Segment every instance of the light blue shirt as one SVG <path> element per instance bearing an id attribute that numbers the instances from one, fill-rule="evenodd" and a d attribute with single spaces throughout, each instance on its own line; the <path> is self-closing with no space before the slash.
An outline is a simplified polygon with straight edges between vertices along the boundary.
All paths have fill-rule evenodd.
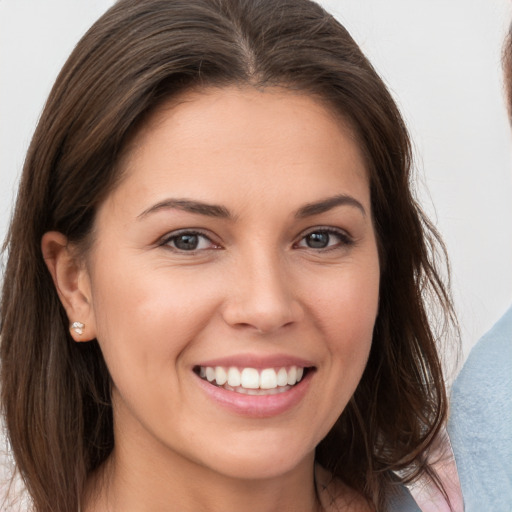
<path id="1" fill-rule="evenodd" d="M 474 347 L 453 386 L 451 400 L 451 412 L 448 428 L 454 452 L 465 504 L 465 512 L 512 512 L 512 306 L 501 319 Z"/>

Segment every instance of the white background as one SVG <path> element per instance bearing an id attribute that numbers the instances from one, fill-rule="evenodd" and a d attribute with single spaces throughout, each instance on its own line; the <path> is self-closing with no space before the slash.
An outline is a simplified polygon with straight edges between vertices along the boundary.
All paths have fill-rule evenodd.
<path id="1" fill-rule="evenodd" d="M 476 341 L 498 318 L 512 301 L 512 174 L 511 143 L 501 79 L 501 46 L 512 12 L 509 0 L 325 0 L 321 3 L 339 18 L 363 49 L 387 83 L 402 109 L 414 140 L 418 175 L 418 192 L 425 208 L 434 219 L 447 244 L 451 259 L 455 300 L 462 329 L 464 356 Z M 112 0 L 0 0 L 0 238 L 4 239 L 23 158 L 40 112 L 57 73 L 79 38 L 98 16 L 112 4 Z"/>

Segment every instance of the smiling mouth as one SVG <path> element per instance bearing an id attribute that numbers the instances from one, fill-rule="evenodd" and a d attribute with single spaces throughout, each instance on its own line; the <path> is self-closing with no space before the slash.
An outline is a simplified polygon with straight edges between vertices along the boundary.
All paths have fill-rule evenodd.
<path id="1" fill-rule="evenodd" d="M 202 379 L 213 385 L 238 393 L 252 395 L 271 395 L 285 392 L 291 389 L 299 383 L 307 374 L 312 368 L 293 366 L 277 368 L 267 368 L 259 370 L 249 367 L 245 368 L 214 366 L 216 367 L 202 366 L 196 366 L 193 371 Z"/>

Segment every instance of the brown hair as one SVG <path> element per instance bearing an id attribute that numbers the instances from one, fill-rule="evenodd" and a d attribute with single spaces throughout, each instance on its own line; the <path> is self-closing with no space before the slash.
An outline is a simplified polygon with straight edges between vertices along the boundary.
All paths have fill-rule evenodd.
<path id="1" fill-rule="evenodd" d="M 87 243 L 98 205 L 114 187 L 119 176 L 117 164 L 126 142 L 147 115 L 166 99 L 192 87 L 244 84 L 260 87 L 278 85 L 316 95 L 350 122 L 366 157 L 381 260 L 380 304 L 369 361 L 355 394 L 328 436 L 318 445 L 316 457 L 320 463 L 382 510 L 393 483 L 430 471 L 424 457 L 446 416 L 446 399 L 441 366 L 426 310 L 427 298 L 441 309 L 442 318 L 452 318 L 451 302 L 434 263 L 440 240 L 411 195 L 411 149 L 406 127 L 386 87 L 345 29 L 319 6 L 308 0 L 120 0 L 94 24 L 72 53 L 54 85 L 27 154 L 14 215 L 6 243 L 8 254 L 1 301 L 2 402 L 10 440 L 18 466 L 38 512 L 67 512 L 77 510 L 87 476 L 107 459 L 114 445 L 109 375 L 97 342 L 74 343 L 68 332 L 68 321 L 40 252 L 40 240 L 45 231 L 58 230 L 74 243 Z"/>

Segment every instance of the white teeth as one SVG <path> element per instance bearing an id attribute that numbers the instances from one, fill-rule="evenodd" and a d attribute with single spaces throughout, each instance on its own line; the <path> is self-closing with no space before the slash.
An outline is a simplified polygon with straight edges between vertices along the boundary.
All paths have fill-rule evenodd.
<path id="1" fill-rule="evenodd" d="M 277 387 L 277 375 L 274 369 L 270 368 L 271 369 L 265 369 L 261 372 L 260 379 L 260 389 L 273 389 Z"/>
<path id="2" fill-rule="evenodd" d="M 253 368 L 243 368 L 241 375 L 241 386 L 247 389 L 257 389 L 260 387 L 259 378 L 259 374 L 257 370 Z"/>
<path id="3" fill-rule="evenodd" d="M 200 366 L 198 371 L 200 378 L 207 379 L 210 383 L 215 381 L 216 385 L 225 387 L 227 389 L 247 394 L 273 394 L 284 391 L 301 381 L 304 373 L 304 367 L 291 366 L 287 368 L 282 367 L 277 370 L 274 368 L 266 368 L 259 371 L 254 368 L 244 368 L 240 371 L 237 367 L 231 367 L 227 368 L 219 366 L 215 367 L 204 367 Z"/>
<path id="4" fill-rule="evenodd" d="M 240 372 L 237 368 L 231 367 L 228 370 L 227 376 L 228 380 L 227 381 L 229 386 L 234 387 L 232 388 L 239 387 L 241 384 L 241 377 Z"/>
<path id="5" fill-rule="evenodd" d="M 285 368 L 280 368 L 278 372 L 276 377 L 278 386 L 286 386 L 288 383 L 288 374 Z"/>
<path id="6" fill-rule="evenodd" d="M 287 381 L 288 385 L 292 385 L 296 383 L 297 381 L 297 368 L 294 366 L 292 366 L 288 371 L 288 377 Z"/>
<path id="7" fill-rule="evenodd" d="M 215 381 L 215 369 L 210 367 L 207 367 L 206 370 L 206 377 L 209 382 L 212 382 L 214 379 Z"/>
<path id="8" fill-rule="evenodd" d="M 226 371 L 221 367 L 216 367 L 215 370 L 215 378 L 217 385 L 221 386 L 225 384 L 226 383 L 228 378 L 227 375 Z"/>

